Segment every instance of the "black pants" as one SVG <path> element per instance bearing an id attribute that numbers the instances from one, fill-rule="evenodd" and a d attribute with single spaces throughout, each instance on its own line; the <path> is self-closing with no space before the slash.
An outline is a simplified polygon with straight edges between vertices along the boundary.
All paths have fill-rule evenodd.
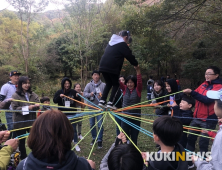
<path id="1" fill-rule="evenodd" d="M 112 90 L 111 95 L 109 100 L 110 102 L 114 102 L 116 96 L 119 88 L 119 75 L 115 74 L 108 73 L 104 72 L 102 72 L 103 76 L 105 80 L 106 85 L 102 95 L 101 101 L 102 100 L 106 101 L 107 99 L 108 94 L 111 88 L 112 88 Z"/>
<path id="2" fill-rule="evenodd" d="M 25 144 L 26 138 L 22 139 L 20 139 L 19 142 L 19 148 L 21 155 L 21 160 L 26 158 L 27 157 Z M 23 135 L 24 134 L 29 133 L 30 129 L 31 128 L 27 129 L 16 131 L 17 136 Z"/>
<path id="3" fill-rule="evenodd" d="M 210 123 L 209 123 L 205 121 L 195 119 L 191 122 L 190 126 L 201 128 L 207 129 L 211 129 L 214 130 L 216 126 L 216 124 Z M 189 133 L 187 140 L 187 144 L 186 149 L 190 150 L 191 151 L 195 151 L 195 144 L 198 136 L 190 134 Z M 209 138 L 201 137 L 199 139 L 199 148 L 201 153 L 203 152 L 207 152 L 208 150 L 209 140 L 210 140 Z M 200 132 L 190 130 L 189 132 L 196 133 L 196 134 L 200 134 Z M 206 136 L 208 136 L 208 134 L 205 134 L 201 133 L 201 135 Z"/>
<path id="4" fill-rule="evenodd" d="M 184 132 L 183 132 L 182 136 L 179 142 L 184 148 L 186 148 L 187 142 L 187 136 L 188 134 Z M 188 131 L 185 129 L 183 129 L 183 131 Z"/>
<path id="5" fill-rule="evenodd" d="M 125 131 L 125 132 L 131 139 L 134 143 L 136 145 L 137 145 L 137 141 L 139 132 L 139 130 L 138 130 L 126 123 L 122 121 L 121 124 L 122 129 Z M 128 118 L 123 118 L 130 122 L 140 127 L 141 121 L 136 120 Z"/>

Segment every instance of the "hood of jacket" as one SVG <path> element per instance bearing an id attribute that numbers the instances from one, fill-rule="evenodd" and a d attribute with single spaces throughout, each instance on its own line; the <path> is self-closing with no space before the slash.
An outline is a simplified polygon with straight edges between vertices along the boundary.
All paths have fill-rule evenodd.
<path id="1" fill-rule="evenodd" d="M 90 84 L 94 86 L 95 84 L 93 79 L 92 81 L 91 79 Z M 97 84 L 98 87 L 102 82 L 100 79 Z"/>
<path id="2" fill-rule="evenodd" d="M 222 84 L 222 79 L 218 77 L 217 79 L 210 81 L 205 81 L 206 83 L 211 84 Z"/>
<path id="3" fill-rule="evenodd" d="M 175 79 L 169 79 L 165 81 L 170 85 L 171 89 L 171 93 L 175 93 L 178 92 L 178 85 Z"/>
<path id="4" fill-rule="evenodd" d="M 29 154 L 29 155 L 24 161 L 23 167 L 25 167 L 25 170 L 34 170 L 47 169 L 51 170 L 50 169 L 70 170 L 74 170 L 77 164 L 78 158 L 73 151 L 68 151 L 65 156 L 65 161 L 61 162 L 63 163 L 61 164 L 57 161 L 49 163 L 45 162 L 47 161 L 36 159 L 32 153 Z"/>
<path id="5" fill-rule="evenodd" d="M 114 34 L 113 34 L 109 42 L 109 45 L 112 46 L 113 46 L 120 43 L 125 42 L 121 36 Z"/>
<path id="6" fill-rule="evenodd" d="M 63 91 L 64 89 L 64 87 L 65 81 L 69 81 L 70 85 L 70 90 L 72 87 L 72 83 L 70 79 L 66 77 L 64 77 L 61 82 L 61 87 Z"/>
<path id="7" fill-rule="evenodd" d="M 179 161 L 163 161 L 165 160 L 157 161 L 149 161 L 149 164 L 152 166 L 153 170 L 170 170 L 168 169 L 173 170 L 187 170 L 188 168 L 188 162 L 186 161 L 182 161 L 180 158 Z M 180 152 L 182 155 L 182 152 L 185 152 L 184 148 L 179 144 L 176 144 L 174 149 L 173 152 Z M 168 157 L 172 158 L 173 157 L 172 154 Z"/>

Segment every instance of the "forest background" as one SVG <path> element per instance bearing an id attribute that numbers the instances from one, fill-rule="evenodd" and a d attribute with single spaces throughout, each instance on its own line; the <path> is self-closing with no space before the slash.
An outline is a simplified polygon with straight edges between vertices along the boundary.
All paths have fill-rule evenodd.
<path id="1" fill-rule="evenodd" d="M 8 79 L 10 70 L 17 70 L 30 77 L 32 81 L 33 90 L 39 95 L 44 94 L 51 96 L 61 87 L 60 83 L 62 78 L 66 76 L 70 77 L 74 82 L 80 82 L 84 87 L 90 78 L 92 70 L 98 69 L 99 63 L 110 38 L 114 34 L 122 30 L 129 30 L 133 38 L 133 42 L 130 46 L 141 67 L 144 85 L 151 74 L 156 79 L 169 74 L 173 79 L 176 75 L 180 81 L 183 88 L 187 87 L 194 88 L 198 86 L 204 79 L 205 70 L 208 66 L 213 65 L 220 67 L 222 57 L 222 0 L 105 0 L 107 1 L 98 0 L 6 0 L 13 6 L 16 11 L 10 11 L 6 9 L 0 11 L 0 85 L 3 85 Z M 125 61 L 121 74 L 125 76 L 136 73 L 128 61 Z M 45 9 L 49 2 L 63 4 L 65 9 L 46 11 Z"/>

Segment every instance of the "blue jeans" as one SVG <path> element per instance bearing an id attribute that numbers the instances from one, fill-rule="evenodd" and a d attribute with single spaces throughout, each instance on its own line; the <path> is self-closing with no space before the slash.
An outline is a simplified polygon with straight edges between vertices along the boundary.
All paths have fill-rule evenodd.
<path id="1" fill-rule="evenodd" d="M 76 129 L 77 123 L 73 123 L 72 125 L 74 130 L 74 142 L 77 143 L 78 142 L 77 131 Z M 78 120 L 74 119 L 69 121 L 71 122 L 71 123 L 76 121 Z M 68 119 L 74 116 L 75 115 L 71 116 L 71 115 L 66 117 L 68 118 Z"/>
<path id="2" fill-rule="evenodd" d="M 13 125 L 14 127 L 13 120 L 13 112 L 5 112 L 5 115 L 7 123 L 7 130 L 13 130 Z M 12 137 L 12 135 L 14 139 L 16 137 L 16 133 L 14 132 L 12 133 L 10 133 L 9 139 L 13 138 Z"/>
<path id="3" fill-rule="evenodd" d="M 98 136 L 98 140 L 97 138 L 98 141 L 102 141 L 103 135 L 103 130 L 104 130 L 102 125 L 103 119 L 101 119 L 103 115 L 98 115 L 98 116 L 90 118 L 89 120 L 90 122 L 90 130 L 95 124 L 95 118 L 96 118 L 98 123 L 99 119 L 101 121 L 97 124 L 98 126 L 98 132 L 100 128 L 101 128 L 100 132 Z M 97 133 L 96 126 L 91 130 L 92 138 L 95 140 L 97 136 Z"/>

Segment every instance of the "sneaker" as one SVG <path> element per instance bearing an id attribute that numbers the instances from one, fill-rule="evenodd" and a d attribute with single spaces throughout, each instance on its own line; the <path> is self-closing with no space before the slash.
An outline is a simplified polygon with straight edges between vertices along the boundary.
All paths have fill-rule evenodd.
<path id="1" fill-rule="evenodd" d="M 94 138 L 93 140 L 92 140 L 90 145 L 92 146 L 94 144 L 95 140 Z M 96 143 L 98 142 L 97 140 Z"/>
<path id="2" fill-rule="evenodd" d="M 84 139 L 82 135 L 80 134 L 79 133 L 78 137 L 80 140 Z"/>
<path id="3" fill-rule="evenodd" d="M 79 152 L 80 152 L 81 149 L 80 149 L 79 145 L 76 145 L 75 148 L 76 151 Z"/>
<path id="4" fill-rule="evenodd" d="M 101 149 L 102 147 L 102 141 L 98 141 L 98 149 Z"/>
<path id="5" fill-rule="evenodd" d="M 109 101 L 107 104 L 107 108 L 115 110 L 117 109 L 112 102 Z"/>
<path id="6" fill-rule="evenodd" d="M 106 108 L 106 101 L 102 100 L 100 100 L 98 106 L 103 107 L 101 108 Z"/>

